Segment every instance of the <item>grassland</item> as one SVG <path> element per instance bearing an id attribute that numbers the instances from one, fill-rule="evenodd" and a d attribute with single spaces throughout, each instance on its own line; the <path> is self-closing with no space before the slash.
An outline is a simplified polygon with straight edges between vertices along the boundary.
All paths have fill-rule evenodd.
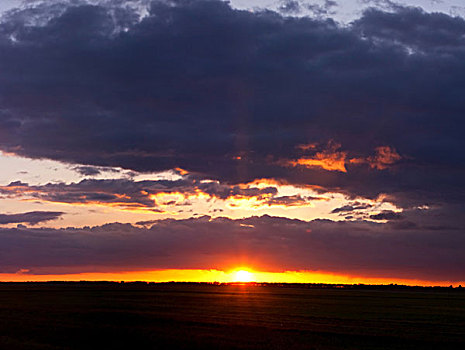
<path id="1" fill-rule="evenodd" d="M 362 289 L 310 288 L 303 286 L 175 284 L 53 284 L 0 284 L 0 349 L 323 349 L 465 349 L 465 292 L 455 289 L 390 289 L 382 288 Z"/>

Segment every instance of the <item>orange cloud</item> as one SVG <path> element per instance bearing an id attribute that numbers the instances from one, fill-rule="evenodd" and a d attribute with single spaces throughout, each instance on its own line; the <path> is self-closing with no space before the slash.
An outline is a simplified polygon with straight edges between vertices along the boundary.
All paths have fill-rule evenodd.
<path id="1" fill-rule="evenodd" d="M 331 157 L 326 157 L 326 159 L 322 153 L 317 153 L 317 158 L 312 159 L 310 158 L 302 158 L 296 161 L 290 163 L 295 166 L 300 165 L 307 167 L 320 167 L 326 170 L 330 171 L 334 171 L 347 172 L 345 165 L 345 155 L 341 157 L 342 156 L 336 155 L 331 155 Z"/>
<path id="2" fill-rule="evenodd" d="M 347 172 L 345 165 L 345 161 L 348 153 L 341 151 L 337 151 L 342 145 L 332 142 L 328 143 L 328 149 L 318 152 L 312 157 L 307 157 L 301 158 L 296 161 L 291 161 L 289 164 L 293 166 L 318 167 L 322 168 L 329 171 L 334 171 Z M 297 147 L 305 151 L 315 149 L 317 145 L 311 144 L 306 145 L 300 145 Z"/>
<path id="3" fill-rule="evenodd" d="M 186 170 L 178 167 L 178 168 L 173 169 L 181 175 L 184 176 L 189 174 L 190 173 Z"/>
<path id="4" fill-rule="evenodd" d="M 302 150 L 305 151 L 316 149 L 317 145 L 316 143 L 310 143 L 308 144 L 301 144 L 297 146 L 297 148 Z"/>
<path id="5" fill-rule="evenodd" d="M 347 172 L 346 165 L 346 161 L 351 164 L 368 164 L 372 169 L 383 170 L 394 164 L 402 158 L 395 149 L 389 146 L 380 146 L 375 149 L 375 155 L 369 157 L 355 158 L 347 159 L 347 152 L 343 151 L 340 151 L 341 145 L 333 141 L 329 141 L 326 149 L 316 153 L 312 156 L 305 156 L 296 160 L 285 162 L 285 165 L 289 166 L 303 166 L 309 168 L 318 167 L 330 171 L 334 171 Z M 316 144 L 311 143 L 307 144 L 300 144 L 295 147 L 304 152 L 314 151 L 318 148 Z"/>
<path id="6" fill-rule="evenodd" d="M 350 164 L 361 164 L 365 163 L 369 165 L 372 169 L 383 170 L 394 164 L 402 158 L 397 152 L 394 148 L 387 146 L 381 146 L 376 148 L 376 154 L 367 158 L 354 158 L 350 159 Z"/>
<path id="7" fill-rule="evenodd" d="M 402 158 L 396 151 L 395 149 L 388 146 L 382 146 L 376 148 L 377 155 L 368 158 L 370 166 L 379 170 L 386 169 L 390 165 L 394 164 Z"/>

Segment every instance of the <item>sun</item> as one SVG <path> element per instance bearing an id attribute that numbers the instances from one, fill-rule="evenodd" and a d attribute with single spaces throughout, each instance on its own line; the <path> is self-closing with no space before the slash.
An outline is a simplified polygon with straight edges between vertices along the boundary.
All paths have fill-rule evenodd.
<path id="1" fill-rule="evenodd" d="M 246 270 L 239 270 L 234 273 L 233 281 L 236 282 L 253 282 L 255 281 L 255 277 L 254 274 Z"/>

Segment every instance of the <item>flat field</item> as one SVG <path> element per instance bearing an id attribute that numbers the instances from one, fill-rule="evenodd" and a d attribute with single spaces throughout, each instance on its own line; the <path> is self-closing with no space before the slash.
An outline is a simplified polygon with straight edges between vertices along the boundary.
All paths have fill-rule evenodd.
<path id="1" fill-rule="evenodd" d="M 465 349 L 465 292 L 455 289 L 361 289 L 309 288 L 305 286 L 176 284 L 119 284 L 115 283 L 11 284 L 0 284 L 0 349 L 7 349 L 323 349 Z"/>

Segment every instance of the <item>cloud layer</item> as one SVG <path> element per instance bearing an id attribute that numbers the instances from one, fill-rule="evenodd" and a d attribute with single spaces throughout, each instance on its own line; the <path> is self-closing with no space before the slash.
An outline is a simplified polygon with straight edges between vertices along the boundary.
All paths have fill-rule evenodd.
<path id="1" fill-rule="evenodd" d="M 230 185 L 222 184 L 217 181 L 204 180 L 193 175 L 188 175 L 176 180 L 150 180 L 136 181 L 132 179 L 86 179 L 76 183 L 50 183 L 43 185 L 31 185 L 17 181 L 4 186 L 0 186 L 0 198 L 30 198 L 48 202 L 76 204 L 103 204 L 128 208 L 149 208 L 182 205 L 192 205 L 188 200 L 202 197 L 208 200 L 215 199 L 225 200 L 244 199 L 253 199 L 264 205 L 296 206 L 309 204 L 312 200 L 325 200 L 325 197 L 295 195 L 291 196 L 278 196 L 278 185 L 271 185 L 258 187 L 253 184 Z"/>
<path id="2" fill-rule="evenodd" d="M 277 178 L 296 184 L 314 184 L 356 195 L 375 197 L 381 193 L 389 193 L 402 205 L 463 201 L 464 155 L 463 127 L 465 72 L 465 20 L 437 13 L 427 14 L 418 9 L 397 7 L 391 12 L 369 10 L 347 28 L 328 19 L 283 17 L 271 11 L 238 11 L 221 1 L 182 0 L 173 2 L 153 1 L 146 16 L 141 20 L 136 6 L 124 6 L 122 1 L 103 1 L 101 5 L 66 5 L 46 2 L 34 8 L 14 11 L 4 17 L 0 26 L 0 136 L 0 149 L 35 158 L 47 158 L 82 164 L 120 167 L 140 171 L 159 171 L 178 167 L 203 174 L 209 178 L 235 183 L 266 177 Z M 336 159 L 327 159 L 328 142 L 340 145 Z M 302 150 L 298 145 L 315 144 L 315 149 Z M 303 166 L 292 167 L 288 164 L 300 161 Z"/>
<path id="3" fill-rule="evenodd" d="M 196 219 L 176 220 L 170 219 L 157 221 L 149 228 L 116 223 L 91 228 L 77 229 L 0 229 L 0 272 L 9 273 L 27 270 L 31 273 L 50 274 L 58 273 L 119 271 L 124 270 L 177 268 L 226 269 L 244 265 L 267 271 L 304 270 L 330 272 L 342 274 L 397 278 L 462 281 L 465 267 L 465 238 L 461 232 L 452 228 L 404 227 L 366 222 L 335 222 L 327 220 L 317 220 L 308 222 L 277 217 L 264 216 L 237 220 L 203 217 Z"/>

